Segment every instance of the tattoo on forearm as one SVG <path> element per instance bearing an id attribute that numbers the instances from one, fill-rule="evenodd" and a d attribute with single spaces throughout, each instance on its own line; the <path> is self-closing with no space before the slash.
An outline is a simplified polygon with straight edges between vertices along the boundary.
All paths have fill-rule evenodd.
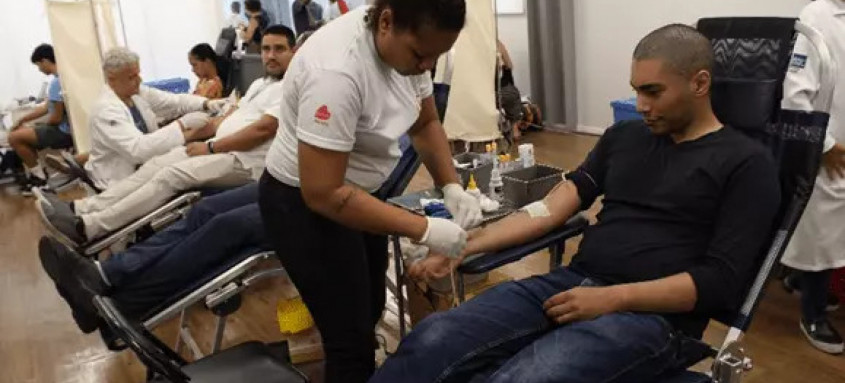
<path id="1" fill-rule="evenodd" d="M 357 193 L 358 189 L 354 188 L 350 188 L 349 192 L 343 198 L 340 202 L 336 211 L 339 213 L 347 206 L 349 202 L 356 193 Z"/>

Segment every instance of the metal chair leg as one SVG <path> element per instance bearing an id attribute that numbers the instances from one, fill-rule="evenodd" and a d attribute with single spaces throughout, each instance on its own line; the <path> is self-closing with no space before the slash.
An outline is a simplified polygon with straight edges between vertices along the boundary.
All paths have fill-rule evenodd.
<path id="1" fill-rule="evenodd" d="M 204 355 L 196 341 L 190 332 L 189 328 L 186 326 L 179 329 L 180 335 L 185 343 L 188 347 L 192 354 L 195 360 L 201 359 Z"/>
<path id="2" fill-rule="evenodd" d="M 565 250 L 565 242 L 556 242 L 549 247 L 550 257 L 550 261 L 549 270 L 551 271 L 555 269 L 561 265 L 563 261 L 563 254 Z"/>
<path id="3" fill-rule="evenodd" d="M 221 346 L 225 329 L 226 322 L 227 316 L 217 316 L 216 325 L 216 329 L 214 341 L 212 349 L 211 354 L 218 352 Z"/>
<path id="4" fill-rule="evenodd" d="M 183 344 L 186 345 L 193 355 L 194 359 L 197 360 L 203 357 L 203 354 L 191 333 L 186 323 L 186 310 L 181 310 L 177 333 L 176 342 L 174 348 L 175 353 L 180 355 Z"/>
<path id="5" fill-rule="evenodd" d="M 178 325 L 178 329 L 174 346 L 174 350 L 178 355 L 181 349 L 182 343 L 182 330 L 185 326 L 186 310 L 181 310 L 180 317 Z"/>
<path id="6" fill-rule="evenodd" d="M 464 303 L 466 299 L 465 294 L 465 289 L 464 278 L 463 273 L 457 272 L 457 282 L 458 298 L 458 302 L 462 304 L 463 303 Z"/>
<path id="7" fill-rule="evenodd" d="M 406 334 L 405 307 L 403 275 L 402 255 L 400 241 L 398 236 L 392 236 L 391 239 L 393 243 L 394 266 L 396 290 L 395 295 L 397 298 L 397 302 L 399 314 L 399 335 L 402 339 Z"/>

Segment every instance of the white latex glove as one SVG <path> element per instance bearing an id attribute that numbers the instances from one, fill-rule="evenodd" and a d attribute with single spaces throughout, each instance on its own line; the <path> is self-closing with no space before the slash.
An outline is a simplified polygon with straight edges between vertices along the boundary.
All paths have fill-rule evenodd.
<path id="1" fill-rule="evenodd" d="M 228 100 L 226 99 L 215 99 L 207 101 L 207 109 L 211 114 L 216 115 L 220 115 L 224 113 L 227 108 Z"/>
<path id="2" fill-rule="evenodd" d="M 447 209 L 452 215 L 455 222 L 462 227 L 466 229 L 472 228 L 478 226 L 482 221 L 482 214 L 479 202 L 475 197 L 465 191 L 462 186 L 456 183 L 445 185 L 442 189 L 444 196 L 444 203 Z"/>
<path id="3" fill-rule="evenodd" d="M 205 127 L 210 121 L 210 115 L 204 112 L 192 112 L 184 115 L 178 119 L 184 129 L 197 129 Z"/>
<path id="4" fill-rule="evenodd" d="M 466 231 L 455 223 L 449 220 L 441 218 L 426 217 L 427 221 L 427 226 L 426 231 L 419 243 L 427 247 L 433 252 L 444 255 L 451 258 L 458 258 L 466 247 L 467 235 Z"/>

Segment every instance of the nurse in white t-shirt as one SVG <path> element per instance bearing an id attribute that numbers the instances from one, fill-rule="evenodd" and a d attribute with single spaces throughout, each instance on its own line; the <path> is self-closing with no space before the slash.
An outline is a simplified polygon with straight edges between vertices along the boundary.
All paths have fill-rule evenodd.
<path id="1" fill-rule="evenodd" d="M 385 306 L 385 273 L 387 266 L 387 234 L 398 234 L 418 241 L 437 253 L 458 256 L 467 242 L 464 229 L 478 224 L 482 216 L 477 201 L 459 186 L 447 140 L 433 103 L 430 71 L 438 57 L 452 47 L 465 22 L 465 0 L 377 0 L 373 6 L 357 9 L 318 30 L 298 51 L 284 78 L 280 127 L 267 155 L 266 170 L 260 182 L 260 204 L 266 233 L 315 319 L 323 339 L 326 358 L 326 382 L 364 383 L 374 371 L 375 327 Z M 391 206 L 372 195 L 386 180 L 400 158 L 399 138 L 407 133 L 434 180 L 444 193 L 444 202 L 455 219 L 425 218 Z"/>

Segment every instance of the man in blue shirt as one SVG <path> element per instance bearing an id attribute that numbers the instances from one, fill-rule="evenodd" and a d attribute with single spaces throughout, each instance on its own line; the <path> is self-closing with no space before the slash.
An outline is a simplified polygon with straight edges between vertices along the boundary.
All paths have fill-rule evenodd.
<path id="1" fill-rule="evenodd" d="M 62 149 L 73 147 L 73 142 L 59 78 L 53 47 L 47 44 L 42 44 L 35 49 L 31 57 L 31 62 L 37 66 L 40 71 L 46 75 L 53 75 L 54 79 L 50 83 L 47 102 L 19 120 L 11 128 L 11 132 L 8 139 L 10 144 L 26 166 L 28 175 L 27 186 L 40 186 L 45 184 L 46 174 L 37 156 L 37 151 L 45 148 Z M 47 115 L 47 120 L 42 123 L 37 123 L 33 126 L 26 124 Z"/>

